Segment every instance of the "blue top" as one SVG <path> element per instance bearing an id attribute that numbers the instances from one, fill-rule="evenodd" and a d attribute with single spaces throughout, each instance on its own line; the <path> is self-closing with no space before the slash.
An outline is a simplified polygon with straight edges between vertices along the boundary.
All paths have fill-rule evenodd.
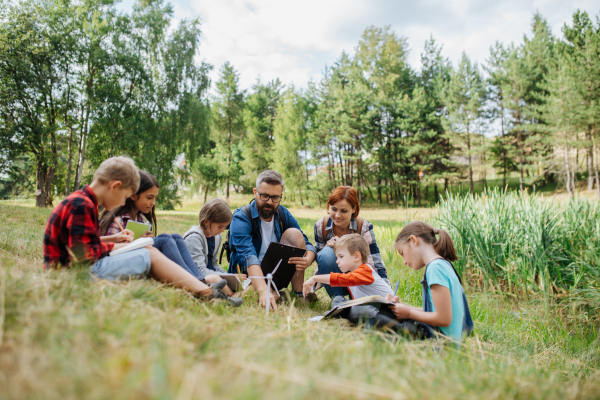
<path id="1" fill-rule="evenodd" d="M 447 260 L 441 259 L 436 259 L 427 265 L 425 274 L 428 286 L 427 289 L 430 301 L 430 310 L 435 311 L 435 307 L 431 295 L 430 287 L 435 284 L 448 288 L 451 296 L 452 310 L 452 320 L 450 326 L 446 327 L 439 327 L 442 333 L 447 336 L 458 342 L 462 340 L 464 312 L 463 295 L 462 286 L 452 266 Z"/>
<path id="2" fill-rule="evenodd" d="M 251 218 L 257 222 L 258 232 L 252 232 L 252 223 L 239 207 L 233 214 L 233 218 L 230 225 L 229 239 L 232 252 L 230 256 L 229 273 L 237 273 L 237 264 L 243 272 L 247 272 L 247 267 L 251 265 L 260 265 L 260 261 L 258 257 L 260 250 L 262 241 L 260 219 L 256 206 L 256 202 L 251 203 Z M 285 228 L 295 228 L 302 231 L 297 221 L 285 207 L 280 204 L 273 218 L 277 217 L 282 221 Z M 282 233 L 279 224 L 275 222 L 274 229 L 277 243 L 281 240 Z M 305 234 L 303 233 L 306 245 L 306 251 L 312 251 L 316 255 L 316 251 L 314 247 L 309 241 Z"/>
<path id="3" fill-rule="evenodd" d="M 209 268 L 214 270 L 213 261 L 213 255 L 215 247 L 215 238 L 216 237 L 212 236 L 206 238 L 208 247 L 207 250 L 207 262 L 206 264 Z"/>

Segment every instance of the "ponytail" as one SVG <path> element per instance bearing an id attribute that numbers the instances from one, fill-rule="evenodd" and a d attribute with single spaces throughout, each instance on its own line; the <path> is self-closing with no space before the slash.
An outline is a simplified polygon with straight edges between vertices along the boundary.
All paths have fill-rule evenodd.
<path id="1" fill-rule="evenodd" d="M 458 260 L 453 242 L 449 234 L 444 230 L 438 228 L 434 228 L 430 225 L 426 223 L 418 221 L 413 221 L 404 227 L 397 237 L 396 242 L 396 246 L 407 242 L 412 235 L 420 238 L 426 242 L 433 245 L 435 251 L 442 257 L 450 262 Z M 435 236 L 438 235 L 439 239 Z"/>

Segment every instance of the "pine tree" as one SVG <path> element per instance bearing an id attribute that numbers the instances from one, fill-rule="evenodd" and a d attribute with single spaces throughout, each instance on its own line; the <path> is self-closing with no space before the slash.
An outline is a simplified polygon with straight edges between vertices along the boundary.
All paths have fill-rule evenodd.
<path id="1" fill-rule="evenodd" d="M 580 105 L 576 111 L 574 124 L 576 129 L 585 133 L 586 162 L 588 179 L 588 190 L 592 190 L 594 179 L 598 175 L 597 166 L 594 168 L 594 159 L 595 137 L 598 133 L 598 128 L 600 121 L 600 66 L 600 22 L 594 25 L 586 12 L 578 11 L 573 15 L 573 27 L 566 26 L 562 29 L 566 40 L 566 44 L 564 53 L 567 70 L 570 76 L 571 91 Z"/>
<path id="2" fill-rule="evenodd" d="M 216 84 L 217 94 L 212 105 L 214 130 L 216 141 L 220 150 L 226 156 L 226 163 L 223 172 L 225 184 L 226 200 L 229 201 L 230 195 L 230 184 L 235 182 L 241 174 L 241 169 L 239 165 L 240 159 L 236 155 L 245 131 L 245 126 L 243 118 L 244 101 L 245 91 L 240 90 L 239 85 L 239 75 L 230 63 L 226 62 L 221 69 L 220 74 L 220 79 Z"/>
<path id="3" fill-rule="evenodd" d="M 458 69 L 452 72 L 446 95 L 446 102 L 449 113 L 448 119 L 451 131 L 461 144 L 467 147 L 465 154 L 468 160 L 468 173 L 471 192 L 474 192 L 473 171 L 473 163 L 472 156 L 474 152 L 474 144 L 472 135 L 475 134 L 476 123 L 482 114 L 482 109 L 485 98 L 483 82 L 477 63 L 472 63 L 464 52 Z"/>
<path id="4" fill-rule="evenodd" d="M 307 142 L 306 127 L 305 101 L 300 93 L 296 92 L 293 86 L 285 91 L 277 108 L 277 113 L 274 124 L 273 168 L 283 175 L 286 183 L 286 189 L 288 189 L 293 193 L 298 192 L 300 203 L 303 205 L 303 189 L 306 189 L 307 184 L 306 175 L 306 165 L 300 154 L 306 149 Z"/>
<path id="5" fill-rule="evenodd" d="M 241 164 L 244 171 L 243 183 L 248 187 L 253 187 L 255 179 L 259 173 L 269 168 L 269 165 L 273 162 L 274 124 L 281 95 L 284 86 L 278 78 L 266 84 L 262 84 L 259 80 L 253 87 L 253 93 L 247 97 L 244 110 L 244 120 L 247 132 L 243 144 L 243 151 L 244 159 Z"/>
<path id="6" fill-rule="evenodd" d="M 437 46 L 432 36 L 425 44 L 424 51 L 421 55 L 421 69 L 419 77 L 419 82 L 429 100 L 427 103 L 431 108 L 424 111 L 424 115 L 429 115 L 433 112 L 434 116 L 426 119 L 427 127 L 435 133 L 430 140 L 435 145 L 431 147 L 430 167 L 425 177 L 426 181 L 433 184 L 434 190 L 434 201 L 437 202 L 439 197 L 437 180 L 444 179 L 444 193 L 448 188 L 448 181 L 457 176 L 459 169 L 457 163 L 450 158 L 456 150 L 450 141 L 444 125 L 444 118 L 446 118 L 445 91 L 450 80 L 450 74 L 452 70 L 449 60 L 442 58 L 441 54 L 442 46 Z"/>

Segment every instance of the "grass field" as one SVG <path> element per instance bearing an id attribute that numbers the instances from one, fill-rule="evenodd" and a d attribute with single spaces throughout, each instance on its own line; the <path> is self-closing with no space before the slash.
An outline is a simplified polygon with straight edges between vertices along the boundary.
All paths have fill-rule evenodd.
<path id="1" fill-rule="evenodd" d="M 515 398 L 552 399 L 599 398 L 600 388 L 600 359 L 598 335 L 598 309 L 585 312 L 575 303 L 564 303 L 552 297 L 532 295 L 525 300 L 470 287 L 466 288 L 476 328 L 461 348 L 437 343 L 417 343 L 349 327 L 343 320 L 308 322 L 307 318 L 323 312 L 330 304 L 325 292 L 319 293 L 321 302 L 311 308 L 305 304 L 283 303 L 277 313 L 266 318 L 255 293 L 249 293 L 242 308 L 233 310 L 219 305 L 199 303 L 184 292 L 147 280 L 116 283 L 90 281 L 86 270 L 41 271 L 42 234 L 49 211 L 15 204 L 0 203 L 0 398 L 5 399 L 331 399 Z M 431 209 L 365 210 L 363 216 L 376 225 L 375 232 L 392 281 L 400 281 L 400 298 L 413 305 L 420 305 L 420 273 L 408 270 L 390 248 L 401 226 L 412 218 L 430 218 Z M 197 208 L 159 213 L 159 232 L 183 232 L 196 222 Z M 322 210 L 304 209 L 292 211 L 312 240 L 312 223 L 324 214 Z"/>

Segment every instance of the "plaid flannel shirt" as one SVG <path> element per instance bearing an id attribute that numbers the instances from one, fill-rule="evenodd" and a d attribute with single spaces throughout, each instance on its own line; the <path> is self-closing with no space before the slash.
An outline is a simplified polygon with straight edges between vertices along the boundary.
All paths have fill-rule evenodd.
<path id="1" fill-rule="evenodd" d="M 348 234 L 359 233 L 368 242 L 370 253 L 368 257 L 367 264 L 377 271 L 381 278 L 387 279 L 387 273 L 385 265 L 382 259 L 380 251 L 377 244 L 373 230 L 373 225 L 364 219 L 361 232 L 357 232 L 358 226 L 357 220 L 353 218 L 350 222 Z M 325 239 L 322 234 L 323 218 L 322 218 L 316 222 L 314 226 L 315 246 L 317 253 L 327 246 L 327 241 L 333 237 L 333 220 L 329 217 L 325 231 L 326 237 Z"/>
<path id="2" fill-rule="evenodd" d="M 43 244 L 44 268 L 67 266 L 73 261 L 79 261 L 88 260 L 93 262 L 107 255 L 113 249 L 114 243 L 100 242 L 98 219 L 98 204 L 96 196 L 90 187 L 86 185 L 82 189 L 71 194 L 60 203 L 53 211 L 50 216 L 45 230 Z"/>

